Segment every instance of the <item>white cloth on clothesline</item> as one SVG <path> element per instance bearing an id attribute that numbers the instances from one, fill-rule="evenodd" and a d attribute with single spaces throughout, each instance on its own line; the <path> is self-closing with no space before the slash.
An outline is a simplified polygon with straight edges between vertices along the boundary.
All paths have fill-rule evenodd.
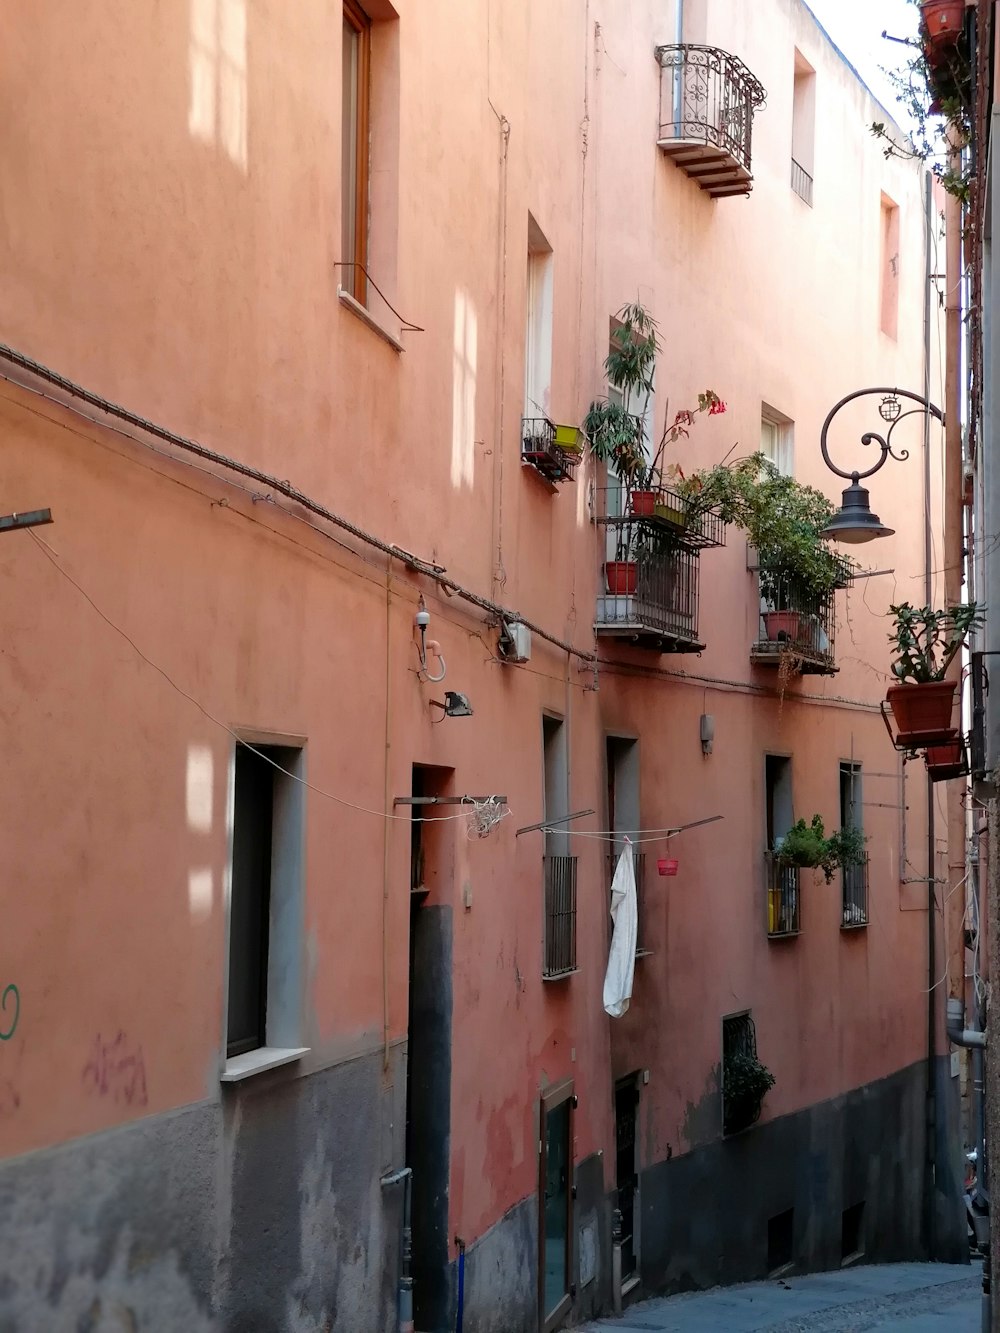
<path id="1" fill-rule="evenodd" d="M 627 841 L 617 862 L 611 888 L 611 915 L 613 922 L 613 933 L 603 991 L 603 1006 L 611 1017 L 621 1017 L 628 1011 L 632 991 L 637 935 L 637 898 L 632 843 Z"/>

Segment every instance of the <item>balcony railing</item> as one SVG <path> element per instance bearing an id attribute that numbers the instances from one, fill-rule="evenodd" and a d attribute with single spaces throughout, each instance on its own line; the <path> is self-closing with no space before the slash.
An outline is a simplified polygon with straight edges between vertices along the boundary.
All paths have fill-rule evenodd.
<path id="1" fill-rule="evenodd" d="M 777 937 L 794 935 L 800 931 L 800 892 L 798 867 L 786 865 L 780 862 L 772 852 L 765 855 L 765 881 L 767 893 L 768 937 Z"/>
<path id="2" fill-rule="evenodd" d="M 783 662 L 804 674 L 833 675 L 838 671 L 835 660 L 835 603 L 833 591 L 819 597 L 807 591 L 793 578 L 763 568 L 760 572 L 762 597 L 756 640 L 751 644 L 750 658 L 753 665 L 780 667 Z"/>
<path id="3" fill-rule="evenodd" d="M 842 873 L 842 928 L 847 929 L 868 926 L 869 857 L 866 853 L 861 862 L 844 867 Z"/>
<path id="4" fill-rule="evenodd" d="M 791 162 L 791 188 L 811 207 L 813 203 L 813 177 L 792 157 Z"/>
<path id="5" fill-rule="evenodd" d="M 606 592 L 598 597 L 595 630 L 599 635 L 629 640 L 659 652 L 694 653 L 704 651 L 698 636 L 699 587 L 699 553 L 682 548 L 660 551 L 638 547 L 630 541 L 615 551 L 622 558 L 606 563 Z"/>
<path id="6" fill-rule="evenodd" d="M 544 857 L 544 914 L 545 920 L 543 976 L 550 979 L 560 977 L 576 970 L 577 857 L 561 855 L 549 855 Z"/>
<path id="7" fill-rule="evenodd" d="M 579 442 L 571 446 L 559 441 L 560 432 L 567 432 L 578 435 L 574 428 L 558 427 L 546 417 L 536 418 L 522 418 L 522 461 L 531 466 L 553 485 L 572 479 L 574 470 L 582 458 L 582 447 Z"/>
<path id="8" fill-rule="evenodd" d="M 748 194 L 752 188 L 751 151 L 753 115 L 764 103 L 767 95 L 761 83 L 737 57 L 717 48 L 691 44 L 659 46 L 655 51 L 661 67 L 659 147 L 704 190 L 714 197 Z"/>
<path id="9" fill-rule="evenodd" d="M 649 948 L 646 900 L 646 857 L 644 853 L 634 853 L 633 858 L 637 900 L 637 939 L 635 955 L 638 958 L 649 956 L 653 951 Z M 619 855 L 615 853 L 608 857 L 608 879 L 609 893 Z"/>

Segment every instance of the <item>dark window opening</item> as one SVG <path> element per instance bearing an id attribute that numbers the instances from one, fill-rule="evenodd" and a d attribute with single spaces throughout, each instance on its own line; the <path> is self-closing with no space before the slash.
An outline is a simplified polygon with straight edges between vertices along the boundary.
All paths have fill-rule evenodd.
<path id="1" fill-rule="evenodd" d="M 864 1202 L 862 1201 L 842 1211 L 842 1231 L 841 1254 L 842 1262 L 847 1262 L 864 1254 L 863 1230 Z"/>
<path id="2" fill-rule="evenodd" d="M 266 1011 L 274 789 L 274 767 L 260 754 L 282 755 L 284 751 L 259 745 L 260 755 L 240 743 L 235 756 L 235 798 L 233 860 L 230 919 L 227 1055 L 231 1057 L 266 1046 Z"/>
<path id="3" fill-rule="evenodd" d="M 767 1243 L 768 1249 L 767 1268 L 769 1273 L 773 1273 L 792 1264 L 794 1252 L 794 1209 L 789 1209 L 768 1219 L 768 1230 Z"/>

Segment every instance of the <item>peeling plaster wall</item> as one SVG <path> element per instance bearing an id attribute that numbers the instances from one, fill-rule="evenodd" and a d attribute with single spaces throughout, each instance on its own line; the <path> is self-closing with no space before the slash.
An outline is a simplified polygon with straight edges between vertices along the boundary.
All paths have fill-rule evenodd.
<path id="1" fill-rule="evenodd" d="M 130 1333 L 140 1329 L 211 1333 L 313 1333 L 385 1333 L 394 1328 L 402 1191 L 380 1189 L 382 1061 L 378 1054 L 302 1079 L 262 1078 L 216 1103 L 195 1106 L 8 1162 L 0 1172 L 0 1331 L 8 1333 Z M 398 1051 L 389 1078 L 401 1084 L 402 1060 Z"/>

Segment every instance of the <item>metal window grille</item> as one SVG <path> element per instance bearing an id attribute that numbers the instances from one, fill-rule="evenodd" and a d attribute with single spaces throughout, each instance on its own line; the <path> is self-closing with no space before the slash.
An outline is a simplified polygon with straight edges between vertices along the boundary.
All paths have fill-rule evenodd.
<path id="1" fill-rule="evenodd" d="M 750 1012 L 723 1018 L 723 1075 L 727 1062 L 737 1055 L 743 1055 L 753 1058 L 757 1057 L 755 1029 Z"/>
<path id="2" fill-rule="evenodd" d="M 637 931 L 636 958 L 651 954 L 647 929 L 646 904 L 646 853 L 634 853 L 633 857 L 637 900 Z M 618 853 L 614 853 L 608 857 L 608 882 L 609 894 L 618 858 Z"/>
<path id="3" fill-rule="evenodd" d="M 800 892 L 798 867 L 781 864 L 773 853 L 767 853 L 765 859 L 765 869 L 767 896 L 768 932 L 769 937 L 792 935 L 800 931 Z"/>
<path id="4" fill-rule="evenodd" d="M 845 929 L 868 925 L 869 857 L 866 853 L 860 863 L 843 867 L 842 889 L 843 893 L 842 924 Z"/>
<path id="5" fill-rule="evenodd" d="M 811 207 L 813 203 L 813 177 L 792 157 L 791 162 L 791 188 Z"/>
<path id="6" fill-rule="evenodd" d="M 548 855 L 544 859 L 545 922 L 543 975 L 552 978 L 576 970 L 577 861 L 575 856 Z"/>

